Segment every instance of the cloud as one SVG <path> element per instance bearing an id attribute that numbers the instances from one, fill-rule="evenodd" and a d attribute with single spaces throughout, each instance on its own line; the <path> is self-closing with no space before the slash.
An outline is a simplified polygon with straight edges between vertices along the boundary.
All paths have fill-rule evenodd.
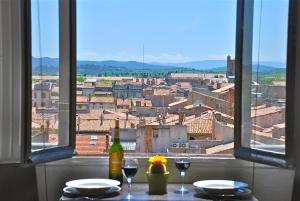
<path id="1" fill-rule="evenodd" d="M 226 60 L 226 59 L 229 54 L 210 54 L 206 56 L 206 59 L 209 60 Z M 233 57 L 236 55 L 233 55 L 235 54 L 231 55 Z"/>

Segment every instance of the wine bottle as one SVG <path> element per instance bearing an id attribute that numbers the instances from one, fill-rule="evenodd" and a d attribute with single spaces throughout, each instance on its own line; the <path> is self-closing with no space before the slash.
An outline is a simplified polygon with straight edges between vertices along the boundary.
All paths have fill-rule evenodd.
<path id="1" fill-rule="evenodd" d="M 122 162 L 124 155 L 124 151 L 122 146 L 120 142 L 120 133 L 119 120 L 118 117 L 115 121 L 114 139 L 112 144 L 109 150 L 109 177 L 110 179 L 114 179 L 120 181 L 121 185 L 120 183 L 121 186 L 123 182 L 122 167 Z"/>

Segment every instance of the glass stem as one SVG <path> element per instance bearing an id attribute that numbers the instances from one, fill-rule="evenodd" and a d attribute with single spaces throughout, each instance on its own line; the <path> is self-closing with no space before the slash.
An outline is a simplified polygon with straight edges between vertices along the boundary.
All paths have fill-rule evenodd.
<path id="1" fill-rule="evenodd" d="M 131 197 L 131 190 L 132 178 L 130 177 L 129 176 L 127 180 L 128 182 L 128 199 L 132 198 Z"/>
<path id="2" fill-rule="evenodd" d="M 185 171 L 181 171 L 180 174 L 182 179 L 182 183 L 181 188 L 183 191 L 184 187 L 184 183 Z"/>

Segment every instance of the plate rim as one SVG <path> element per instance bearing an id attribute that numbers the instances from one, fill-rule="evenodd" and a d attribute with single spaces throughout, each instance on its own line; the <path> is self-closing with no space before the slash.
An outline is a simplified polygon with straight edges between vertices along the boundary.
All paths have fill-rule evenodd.
<path id="1" fill-rule="evenodd" d="M 195 181 L 193 184 L 194 187 L 205 189 L 214 190 L 234 190 L 242 188 L 247 188 L 249 185 L 246 183 L 242 181 L 234 180 L 218 180 L 212 179 L 210 180 L 203 180 Z M 228 187 L 230 188 L 213 187 L 212 189 L 212 187 L 208 187 L 196 185 L 197 183 L 202 182 L 207 182 L 209 181 L 211 182 L 215 181 L 216 183 L 221 181 L 225 182 L 224 181 L 228 182 L 239 183 L 242 185 L 240 186 L 232 186 L 232 188 Z"/>
<path id="2" fill-rule="evenodd" d="M 103 178 L 88 178 L 84 179 L 78 179 L 69 181 L 64 184 L 68 187 L 71 187 L 79 189 L 100 189 L 109 188 L 113 186 L 117 186 L 120 185 L 120 182 L 116 180 Z M 111 181 L 115 182 L 115 184 L 110 184 L 106 183 L 108 185 L 104 187 L 95 187 L 81 186 L 75 185 L 72 183 L 79 182 L 81 181 L 91 181 L 98 182 L 102 181 L 101 183 L 104 184 L 102 183 L 106 184 L 103 181 Z"/>

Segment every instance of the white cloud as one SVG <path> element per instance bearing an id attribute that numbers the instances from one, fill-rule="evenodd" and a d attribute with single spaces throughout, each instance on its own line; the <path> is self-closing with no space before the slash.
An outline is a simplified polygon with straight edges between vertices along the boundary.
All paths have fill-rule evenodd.
<path id="1" fill-rule="evenodd" d="M 226 60 L 228 55 L 229 54 L 210 54 L 208 55 L 207 55 L 206 59 L 209 60 Z M 235 57 L 234 53 L 233 55 L 230 56 Z"/>

